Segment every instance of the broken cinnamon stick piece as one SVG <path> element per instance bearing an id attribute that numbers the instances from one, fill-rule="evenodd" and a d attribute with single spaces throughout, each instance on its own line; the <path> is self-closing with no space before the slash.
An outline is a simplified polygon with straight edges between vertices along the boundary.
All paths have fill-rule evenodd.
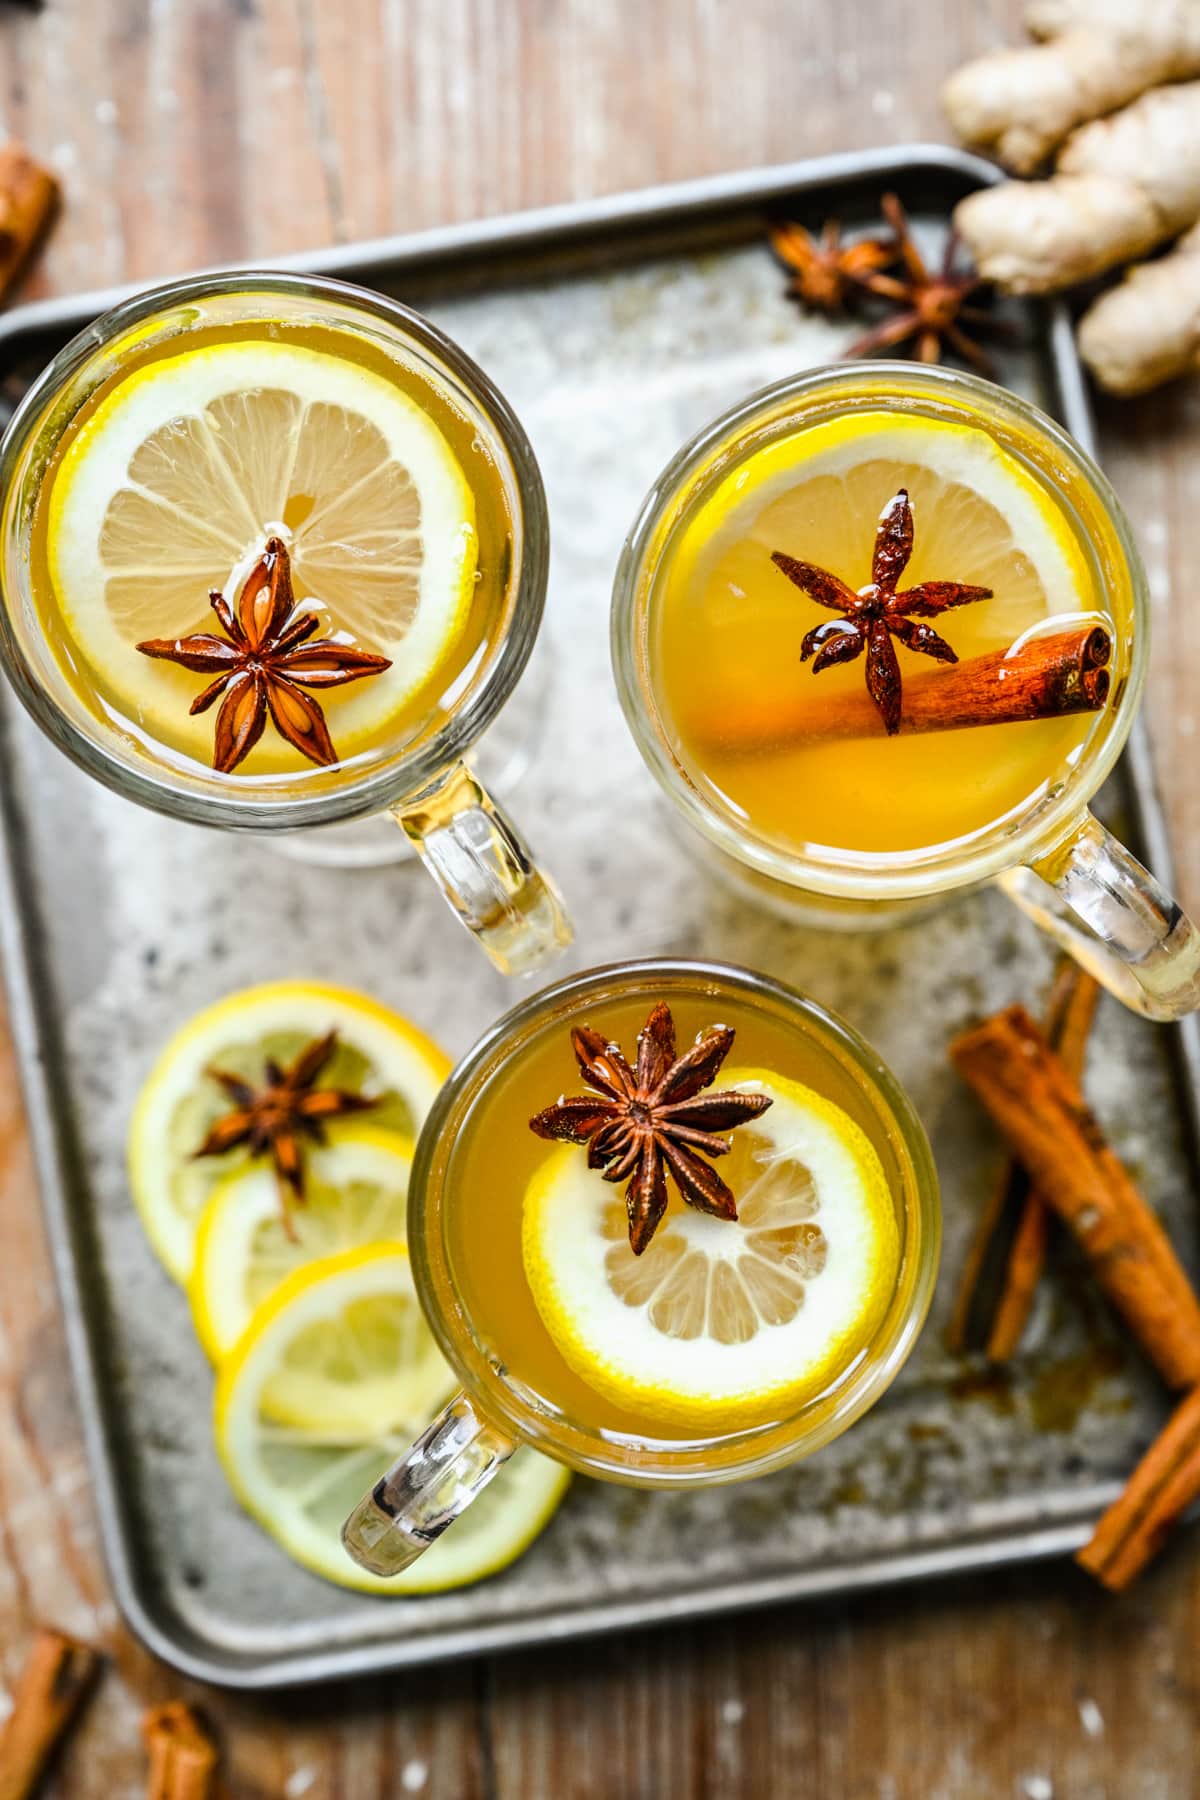
<path id="1" fill-rule="evenodd" d="M 994 1362 L 1007 1361 L 1015 1354 L 1026 1325 L 1036 1290 L 1043 1274 L 1049 1240 L 1049 1215 L 1045 1201 L 1035 1186 L 1028 1186 L 1008 1259 L 1005 1277 L 986 1347 L 987 1357 Z M 1100 992 L 1099 983 L 1076 965 L 1071 966 L 1067 990 L 1049 1039 L 1065 1070 L 1077 1083 L 1082 1080 L 1088 1040 Z"/>
<path id="2" fill-rule="evenodd" d="M 42 237 L 59 205 L 59 185 L 50 171 L 35 160 L 19 142 L 13 140 L 0 147 L 0 296 L 7 292 Z"/>
<path id="3" fill-rule="evenodd" d="M 1093 626 L 1030 639 L 1018 648 L 999 649 L 904 681 L 899 734 L 922 734 L 1067 716 L 1101 710 L 1110 692 L 1111 635 L 1102 626 Z M 689 734 L 725 755 L 757 754 L 766 750 L 796 748 L 810 742 L 885 736 L 884 720 L 867 692 L 816 692 L 799 669 L 796 690 L 782 703 L 769 704 L 756 695 L 753 706 L 739 711 L 727 703 L 688 721 Z"/>
<path id="4" fill-rule="evenodd" d="M 180 1701 L 171 1701 L 150 1709 L 143 1717 L 142 1732 L 150 1758 L 146 1800 L 209 1800 L 214 1793 L 218 1751 L 212 1739 L 191 1707 Z"/>
<path id="5" fill-rule="evenodd" d="M 0 1800 L 24 1800 L 33 1793 L 58 1743 L 89 1690 L 102 1664 L 99 1654 L 87 1644 L 45 1626 L 37 1632 L 14 1694 L 12 1710 L 0 1733 Z"/>
<path id="6" fill-rule="evenodd" d="M 1015 1005 L 958 1038 L 951 1048 L 952 1061 L 980 1098 L 1044 1199 L 1070 1227 L 1107 1296 L 1127 1322 L 1140 1346 L 1171 1388 L 1186 1388 L 1200 1383 L 1200 1303 L 1161 1224 L 1106 1141 L 1079 1088 L 1023 1007 Z"/>
<path id="7" fill-rule="evenodd" d="M 1044 1265 L 1049 1239 L 1049 1216 L 1021 1163 L 1009 1158 L 981 1215 L 964 1266 L 945 1342 L 953 1354 L 979 1349 L 992 1361 L 1007 1361 L 1018 1345 Z M 1081 1078 L 1086 1052 L 1086 1039 L 1100 989 L 1071 957 L 1059 959 L 1042 1018 L 1044 1036 L 1076 1079 Z"/>
<path id="8" fill-rule="evenodd" d="M 1200 1494 L 1200 1388 L 1186 1396 L 1136 1468 L 1125 1489 L 1099 1521 L 1092 1539 L 1077 1554 L 1076 1561 L 1114 1592 L 1125 1588 L 1162 1547 L 1173 1525 Z"/>

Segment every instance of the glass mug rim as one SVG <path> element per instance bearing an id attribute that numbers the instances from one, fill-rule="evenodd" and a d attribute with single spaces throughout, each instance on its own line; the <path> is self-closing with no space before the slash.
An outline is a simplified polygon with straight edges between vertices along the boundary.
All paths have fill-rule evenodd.
<path id="1" fill-rule="evenodd" d="M 872 1045 L 836 1013 L 774 977 L 720 960 L 652 957 L 606 963 L 566 977 L 524 999 L 493 1023 L 460 1059 L 439 1092 L 419 1134 L 409 1183 L 408 1252 L 417 1295 L 436 1342 L 480 1416 L 495 1428 L 581 1472 L 629 1485 L 659 1488 L 743 1480 L 781 1468 L 838 1437 L 884 1393 L 912 1351 L 931 1305 L 939 1261 L 941 1234 L 940 1188 L 929 1140 L 912 1100 Z M 782 1426 L 778 1421 L 690 1444 L 685 1451 L 662 1448 L 670 1441 L 646 1437 L 647 1456 L 656 1455 L 654 1469 L 642 1469 L 610 1453 L 600 1432 L 577 1424 L 547 1406 L 523 1401 L 482 1348 L 449 1268 L 443 1224 L 446 1157 L 435 1167 L 443 1137 L 478 1091 L 481 1080 L 502 1067 L 504 1044 L 549 1014 L 570 1010 L 581 998 L 645 975 L 680 983 L 718 982 L 798 1012 L 855 1065 L 883 1115 L 897 1130 L 912 1171 L 918 1239 L 902 1260 L 892 1297 L 862 1368 L 849 1374 L 834 1404 L 806 1433 L 803 1408 Z M 744 1445 L 744 1454 L 713 1461 L 710 1446 L 720 1442 Z"/>
<path id="2" fill-rule="evenodd" d="M 622 710 L 641 755 L 663 791 L 700 833 L 734 860 L 790 887 L 838 898 L 916 898 L 976 884 L 1043 856 L 1077 828 L 1091 799 L 1115 766 L 1131 729 L 1144 686 L 1149 660 L 1149 603 L 1146 576 L 1128 520 L 1110 483 L 1086 451 L 1036 404 L 976 375 L 891 358 L 854 364 L 826 363 L 756 390 L 705 424 L 684 443 L 649 488 L 622 549 L 614 581 L 610 635 L 611 660 Z M 874 858 L 856 863 L 820 859 L 771 845 L 747 834 L 703 797 L 669 747 L 648 677 L 643 641 L 650 540 L 705 466 L 721 471 L 720 445 L 733 443 L 762 419 L 827 387 L 881 388 L 891 380 L 922 393 L 973 396 L 983 407 L 1031 427 L 1067 460 L 1108 516 L 1130 579 L 1132 648 L 1122 694 L 1069 772 L 1054 800 L 1033 805 L 1020 825 L 991 824 L 983 842 L 957 847 L 952 843 L 889 857 L 885 869 Z M 679 508 L 681 518 L 707 489 L 700 480 Z M 892 395 L 881 391 L 880 406 L 895 405 Z"/>
<path id="3" fill-rule="evenodd" d="M 367 816 L 431 787 L 487 729 L 509 699 L 531 655 L 544 612 L 549 563 L 549 522 L 544 486 L 531 444 L 513 409 L 483 369 L 445 333 L 416 311 L 385 295 L 329 277 L 250 268 L 226 268 L 187 276 L 139 290 L 116 304 L 71 339 L 42 371 L 20 402 L 0 441 L 0 495 L 8 496 L 26 454 L 38 441 L 36 429 L 48 402 L 118 335 L 153 315 L 194 301 L 246 292 L 328 302 L 372 316 L 448 372 L 452 399 L 456 385 L 486 419 L 510 464 L 516 513 L 512 523 L 518 551 L 510 579 L 512 598 L 501 638 L 487 668 L 438 731 L 390 755 L 385 765 L 348 778 L 319 793 L 292 792 L 285 797 L 207 791 L 175 782 L 168 771 L 134 766 L 66 713 L 30 665 L 10 617 L 14 602 L 0 592 L 0 664 L 29 715 L 72 761 L 111 789 L 153 810 L 198 824 L 237 830 L 292 830 Z M 28 603 L 22 592 L 15 605 Z"/>

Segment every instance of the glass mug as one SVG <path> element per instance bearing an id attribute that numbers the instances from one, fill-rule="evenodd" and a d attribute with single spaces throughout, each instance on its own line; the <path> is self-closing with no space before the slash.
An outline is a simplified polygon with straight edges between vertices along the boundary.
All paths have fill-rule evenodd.
<path id="1" fill-rule="evenodd" d="M 1087 808 L 1124 747 L 1141 696 L 1149 652 L 1146 578 L 1127 522 L 1107 480 L 1073 440 L 1031 404 L 975 376 L 896 361 L 815 369 L 756 393 L 701 430 L 671 461 L 648 494 L 623 550 L 615 580 L 611 652 L 623 711 L 646 764 L 684 820 L 718 848 L 744 882 L 768 900 L 854 927 L 865 927 L 991 879 L 1128 1006 L 1153 1019 L 1175 1019 L 1200 1007 L 1200 934 L 1175 902 Z M 740 483 L 753 496 L 748 458 L 783 458 L 794 434 L 818 430 L 811 442 L 836 445 L 838 433 L 885 431 L 899 429 L 975 432 L 1019 468 L 1017 483 L 1053 525 L 1088 578 L 1096 604 L 1071 612 L 1072 623 L 1103 622 L 1112 637 L 1111 664 L 1100 676 L 1107 701 L 1095 715 L 1066 721 L 1065 753 L 982 826 L 932 837 L 904 850 L 830 849 L 845 840 L 802 841 L 758 826 L 751 807 L 722 789 L 691 751 L 665 697 L 671 654 L 680 657 L 684 591 L 695 597 L 696 563 L 686 561 L 689 543 L 720 540 L 713 504 L 736 506 Z M 987 746 L 995 775 L 998 754 L 1022 755 L 1002 725 L 984 731 L 883 739 L 868 747 L 877 760 L 917 744 L 925 759 L 911 792 L 955 778 L 968 736 Z M 802 596 L 771 568 L 766 537 L 757 547 L 766 604 L 801 615 Z M 800 696 L 831 691 L 800 664 L 799 624 L 796 644 L 765 673 L 766 684 L 784 670 Z M 813 489 L 806 522 L 821 537 L 839 504 L 832 488 Z M 974 627 L 968 605 L 944 618 L 950 640 Z M 933 666 L 902 649 L 900 659 L 904 685 Z M 723 560 L 710 592 L 746 601 L 723 572 L 736 565 Z M 777 547 L 822 565 L 800 531 Z M 920 577 L 980 581 L 968 568 L 932 567 Z M 923 512 L 915 501 L 914 565 L 920 550 Z M 1021 725 L 1025 734 L 1058 730 L 1058 722 Z M 863 687 L 863 661 L 854 661 L 845 673 Z M 900 485 L 893 459 L 883 501 Z M 806 774 L 793 764 L 794 791 L 803 795 Z M 839 776 L 829 763 L 831 800 L 836 802 Z M 763 504 L 786 494 L 782 475 Z M 871 536 L 859 548 L 870 575 Z M 802 451 L 787 478 L 802 479 Z M 886 761 L 872 765 L 886 783 Z M 841 469 L 834 452 L 824 467 Z"/>
<path id="2" fill-rule="evenodd" d="M 548 567 L 548 523 L 542 482 L 528 439 L 505 401 L 475 363 L 430 323 L 396 302 L 333 280 L 241 271 L 185 279 L 124 300 L 60 351 L 23 400 L 0 445 L 4 506 L 0 661 L 23 703 L 48 736 L 81 767 L 123 795 L 173 817 L 225 829 L 284 833 L 379 815 L 397 822 L 463 923 L 502 972 L 523 972 L 554 954 L 571 940 L 555 887 L 538 870 L 520 832 L 483 787 L 464 758 L 510 697 L 530 655 L 542 617 Z M 421 715 L 390 735 L 386 718 L 367 748 L 332 766 L 223 774 L 163 741 L 142 724 L 137 698 L 114 705 L 65 625 L 45 618 L 54 591 L 39 493 L 107 393 L 127 375 L 193 348 L 266 340 L 323 352 L 328 368 L 354 367 L 356 378 L 401 391 L 390 403 L 435 422 L 477 516 L 478 564 L 468 604 L 490 608 L 476 650 Z M 252 498 L 242 510 L 250 543 L 211 556 L 198 591 L 198 619 L 213 587 L 237 604 L 232 583 L 251 566 L 277 522 L 257 518 Z M 220 392 L 162 429 L 188 428 L 236 437 L 237 423 L 212 411 L 231 401 Z M 396 605 L 396 564 L 370 572 L 385 584 L 383 606 Z M 311 458 L 319 474 L 331 416 L 349 417 L 327 407 Z M 312 502 L 280 486 L 301 520 Z M 334 545 L 371 565 L 363 542 Z M 179 514 L 184 548 L 198 520 Z M 367 525 L 391 520 L 386 501 Z M 160 564 L 150 556 L 144 574 L 153 582 Z M 285 481 L 298 481 L 295 452 Z M 159 505 L 168 528 L 177 514 Z M 170 545 L 160 566 L 170 576 Z"/>
<path id="3" fill-rule="evenodd" d="M 910 1354 L 931 1301 L 941 1241 L 937 1177 L 925 1132 L 905 1093 L 869 1045 L 839 1019 L 773 979 L 720 963 L 654 960 L 611 965 L 563 980 L 509 1011 L 462 1059 L 439 1094 L 418 1141 L 409 1189 L 408 1244 L 414 1281 L 426 1318 L 462 1388 L 412 1447 L 376 1484 L 347 1521 L 342 1538 L 353 1559 L 380 1576 L 399 1574 L 439 1537 L 521 1445 L 528 1445 L 587 1475 L 636 1486 L 665 1487 L 737 1481 L 777 1469 L 829 1443 L 879 1398 Z M 876 1148 L 895 1225 L 894 1254 L 841 1364 L 819 1369 L 812 1390 L 757 1422 L 726 1429 L 660 1428 L 654 1416 L 591 1384 L 562 1357 L 527 1280 L 523 1236 L 529 1229 L 527 1202 L 559 1156 L 590 1183 L 584 1149 L 547 1143 L 529 1129 L 529 1118 L 571 1085 L 582 1088 L 568 1033 L 586 1021 L 633 1049 L 633 1037 L 658 999 L 672 1007 L 681 1050 L 702 1027 L 723 1020 L 736 1030 L 728 1071 L 744 1060 L 803 1080 L 851 1115 Z M 627 1227 L 621 1188 L 590 1190 L 615 1210 L 606 1236 L 617 1241 L 618 1266 L 643 1271 L 654 1242 L 638 1264 L 619 1255 Z M 668 1211 L 659 1231 L 678 1230 L 729 1232 L 733 1226 L 683 1207 Z M 752 1166 L 769 1168 L 782 1154 L 758 1142 Z M 748 1219 L 748 1186 L 737 1197 Z"/>

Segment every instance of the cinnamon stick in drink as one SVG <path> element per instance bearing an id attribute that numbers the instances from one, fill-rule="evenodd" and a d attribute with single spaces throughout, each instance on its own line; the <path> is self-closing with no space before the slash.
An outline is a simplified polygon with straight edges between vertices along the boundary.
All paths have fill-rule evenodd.
<path id="1" fill-rule="evenodd" d="M 1072 1230 L 1102 1287 L 1169 1386 L 1183 1389 L 1200 1384 L 1200 1303 L 1158 1219 L 1107 1142 L 1077 1083 L 1059 1061 L 1025 1009 L 1015 1005 L 958 1038 L 950 1050 L 955 1065 L 982 1101 L 1044 1199 Z"/>
<path id="2" fill-rule="evenodd" d="M 1200 1389 L 1195 1389 L 1181 1403 L 1134 1472 L 1123 1492 L 1099 1521 L 1092 1539 L 1077 1555 L 1077 1561 L 1106 1586 L 1116 1591 L 1125 1588 L 1160 1549 L 1174 1524 L 1200 1494 Z"/>
<path id="3" fill-rule="evenodd" d="M 57 1744 L 92 1685 L 100 1667 L 101 1657 L 88 1645 L 49 1627 L 38 1630 L 14 1694 L 12 1711 L 0 1732 L 0 1800 L 26 1800 L 35 1790 Z"/>
<path id="4" fill-rule="evenodd" d="M 1111 634 L 1100 625 L 1031 638 L 1019 647 L 992 651 L 926 674 L 905 676 L 899 733 L 921 734 L 1062 717 L 1101 710 L 1110 692 Z M 798 668 L 796 690 L 785 703 L 761 704 L 742 712 L 726 707 L 695 723 L 697 733 L 723 754 L 752 754 L 827 740 L 884 737 L 885 725 L 868 692 L 814 692 L 806 673 Z"/>

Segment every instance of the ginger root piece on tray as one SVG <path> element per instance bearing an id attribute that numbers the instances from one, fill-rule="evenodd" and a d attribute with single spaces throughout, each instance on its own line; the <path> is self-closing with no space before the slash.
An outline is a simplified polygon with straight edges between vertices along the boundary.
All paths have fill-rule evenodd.
<path id="1" fill-rule="evenodd" d="M 1198 224 L 1163 258 L 1128 269 L 1123 281 L 1096 300 L 1079 321 L 1078 342 L 1081 356 L 1101 386 L 1111 393 L 1129 396 L 1144 393 L 1170 379 L 1200 369 L 1200 228 Z"/>
<path id="2" fill-rule="evenodd" d="M 949 78 L 942 90 L 942 105 L 956 131 L 969 144 L 989 150 L 1019 174 L 1032 174 L 1076 126 L 1123 106 L 1150 87 L 1200 76 L 1200 9 L 1195 0 L 1035 0 L 1025 21 L 1032 34 L 1046 41 L 1027 47 L 998 50 L 968 63 Z"/>
<path id="3" fill-rule="evenodd" d="M 1008 182 L 970 194 L 955 209 L 954 221 L 981 274 L 1012 292 L 1030 294 L 1053 292 L 1091 278 L 1163 244 L 1200 218 L 1200 81 L 1153 89 L 1112 118 L 1096 120 L 1073 133 L 1059 156 L 1056 174 L 1041 182 Z"/>

